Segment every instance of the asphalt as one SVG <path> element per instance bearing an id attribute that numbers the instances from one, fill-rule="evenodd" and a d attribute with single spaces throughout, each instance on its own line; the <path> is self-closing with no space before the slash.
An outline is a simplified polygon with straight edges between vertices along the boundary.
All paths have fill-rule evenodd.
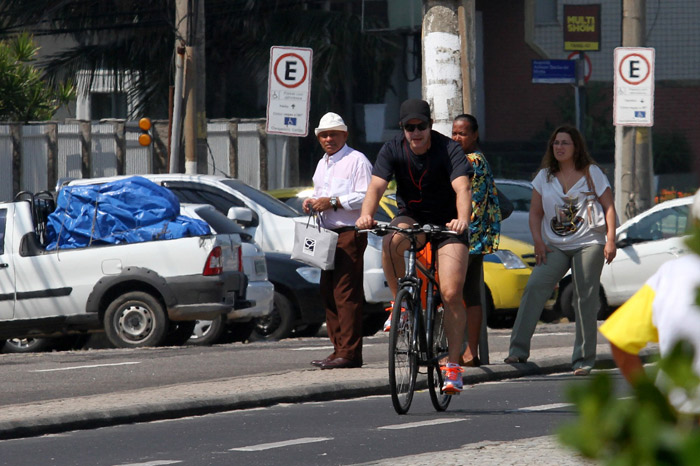
<path id="1" fill-rule="evenodd" d="M 223 378 L 211 381 L 181 384 L 87 396 L 81 396 L 30 403 L 4 405 L 0 411 L 0 439 L 25 437 L 129 423 L 150 421 L 288 403 L 345 399 L 389 393 L 386 362 L 351 369 L 321 370 L 308 366 L 295 371 L 258 374 L 253 376 Z M 476 368 L 465 368 L 463 376 L 466 385 L 538 374 L 571 372 L 570 348 L 533 349 L 529 362 L 522 364 L 506 364 L 502 362 L 508 354 L 495 352 L 490 354 L 491 364 Z M 614 367 L 608 343 L 598 344 L 596 368 Z M 278 387 L 274 392 L 263 382 L 274 374 Z M 419 375 L 419 389 L 427 386 L 424 376 Z"/>

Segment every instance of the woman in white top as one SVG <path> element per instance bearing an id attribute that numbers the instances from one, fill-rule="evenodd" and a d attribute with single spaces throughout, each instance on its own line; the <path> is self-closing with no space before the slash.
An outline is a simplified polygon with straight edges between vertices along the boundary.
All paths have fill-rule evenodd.
<path id="1" fill-rule="evenodd" d="M 570 267 L 574 286 L 574 308 L 576 315 L 576 334 L 572 358 L 574 375 L 587 375 L 595 364 L 597 331 L 597 315 L 600 277 L 604 261 L 610 263 L 616 255 L 615 236 L 616 216 L 611 188 L 605 175 L 589 155 L 580 132 L 572 126 L 560 126 L 551 136 L 539 171 L 534 179 L 529 221 L 534 243 L 536 263 L 523 295 L 511 336 L 509 354 L 505 363 L 525 363 L 530 354 L 530 342 L 542 310 L 553 289 Z M 591 204 L 598 201 L 605 216 L 605 227 L 601 229 L 592 224 Z"/>

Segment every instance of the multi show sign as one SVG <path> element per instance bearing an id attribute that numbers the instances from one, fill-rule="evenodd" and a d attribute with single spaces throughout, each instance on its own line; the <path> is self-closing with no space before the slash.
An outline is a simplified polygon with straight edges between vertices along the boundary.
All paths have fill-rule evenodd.
<path id="1" fill-rule="evenodd" d="M 564 51 L 600 51 L 601 31 L 600 16 L 601 6 L 599 3 L 594 5 L 563 5 L 564 19 Z"/>

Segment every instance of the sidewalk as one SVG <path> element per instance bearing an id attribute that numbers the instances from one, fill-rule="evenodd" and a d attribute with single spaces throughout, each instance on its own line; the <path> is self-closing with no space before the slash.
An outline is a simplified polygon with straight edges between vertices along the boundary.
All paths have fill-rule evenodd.
<path id="1" fill-rule="evenodd" d="M 32 436 L 113 425 L 173 418 L 288 403 L 342 399 L 389 393 L 387 370 L 386 364 L 370 364 L 357 369 L 323 371 L 310 367 L 305 367 L 293 372 L 259 374 L 251 377 L 235 377 L 198 383 L 181 384 L 147 389 L 116 392 L 107 394 L 60 399 L 33 403 L 4 406 L 0 412 L 0 439 Z M 533 350 L 528 363 L 508 365 L 502 362 L 508 354 L 495 352 L 490 355 L 491 364 L 477 368 L 465 368 L 464 377 L 465 385 L 537 374 L 567 372 L 571 371 L 570 350 L 551 348 L 542 350 Z M 598 345 L 597 367 L 614 367 L 608 343 Z M 289 382 L 272 393 L 263 381 L 271 375 L 276 375 L 275 380 Z M 419 375 L 418 388 L 428 387 L 425 377 Z"/>

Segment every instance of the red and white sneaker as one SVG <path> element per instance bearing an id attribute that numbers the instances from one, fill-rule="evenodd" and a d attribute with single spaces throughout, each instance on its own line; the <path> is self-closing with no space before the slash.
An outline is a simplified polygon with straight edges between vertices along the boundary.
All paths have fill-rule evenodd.
<path id="1" fill-rule="evenodd" d="M 459 395 L 463 388 L 462 374 L 463 370 L 459 364 L 449 363 L 441 368 L 445 377 L 442 388 L 442 392 L 448 395 Z"/>
<path id="2" fill-rule="evenodd" d="M 391 329 L 391 324 L 393 312 L 392 312 L 394 305 L 394 301 L 391 301 L 390 306 L 385 309 L 386 311 L 390 312 L 390 314 L 388 318 L 385 322 L 383 327 L 383 331 L 388 333 Z M 405 308 L 402 308 L 401 311 L 402 323 L 405 322 L 406 318 Z"/>

